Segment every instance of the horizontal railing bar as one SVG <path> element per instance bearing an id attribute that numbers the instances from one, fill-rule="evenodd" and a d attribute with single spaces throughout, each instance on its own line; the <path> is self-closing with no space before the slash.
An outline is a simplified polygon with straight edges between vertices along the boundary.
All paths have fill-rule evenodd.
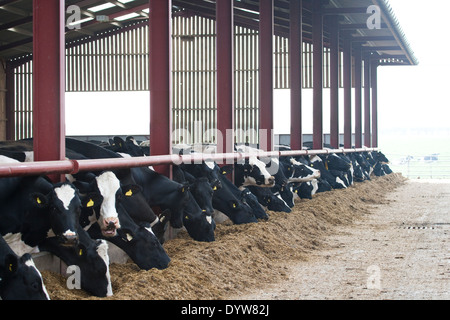
<path id="1" fill-rule="evenodd" d="M 250 153 L 242 153 L 238 152 L 230 153 L 204 153 L 184 155 L 173 154 L 168 155 L 119 158 L 97 159 L 71 160 L 26 162 L 16 163 L 0 164 L 0 177 L 7 177 L 37 175 L 62 174 L 74 174 L 84 171 L 92 171 L 107 170 L 150 166 L 195 163 L 200 163 L 203 161 L 236 161 L 243 160 L 255 155 L 259 157 L 276 157 L 326 154 L 337 153 L 370 152 L 379 150 L 376 148 L 356 148 L 354 149 L 338 149 L 277 151 Z"/>

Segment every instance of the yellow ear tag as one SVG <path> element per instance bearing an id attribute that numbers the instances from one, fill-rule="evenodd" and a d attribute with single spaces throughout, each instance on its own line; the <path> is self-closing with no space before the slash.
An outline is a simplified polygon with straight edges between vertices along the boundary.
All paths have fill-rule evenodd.
<path id="1" fill-rule="evenodd" d="M 80 257 L 81 256 L 83 255 L 83 251 L 81 248 L 78 253 Z"/>
<path id="2" fill-rule="evenodd" d="M 293 191 L 297 194 L 298 194 L 298 190 Z"/>
<path id="3" fill-rule="evenodd" d="M 10 263 L 8 268 L 11 273 L 12 271 L 12 266 L 14 265 L 11 264 Z"/>
<path id="4" fill-rule="evenodd" d="M 185 192 L 185 188 L 183 187 L 181 191 L 183 194 Z"/>
<path id="5" fill-rule="evenodd" d="M 185 219 L 189 220 L 189 218 L 186 214 Z"/>
<path id="6" fill-rule="evenodd" d="M 94 206 L 94 202 L 91 198 L 88 203 L 87 202 L 86 207 L 93 207 Z"/>
<path id="7" fill-rule="evenodd" d="M 125 193 L 125 195 L 129 197 L 133 195 L 131 188 L 130 190 Z"/>
<path id="8" fill-rule="evenodd" d="M 227 174 L 227 172 L 225 171 L 223 171 L 222 174 Z"/>
<path id="9" fill-rule="evenodd" d="M 202 212 L 206 212 L 207 211 L 203 209 Z"/>
<path id="10" fill-rule="evenodd" d="M 42 202 L 38 196 L 36 199 L 36 202 L 39 204 L 43 203 Z"/>
<path id="11" fill-rule="evenodd" d="M 235 203 L 233 203 L 233 208 L 236 208 L 237 207 Z"/>
<path id="12" fill-rule="evenodd" d="M 328 167 L 328 161 L 325 161 L 324 165 L 325 163 L 325 169 L 328 170 L 329 170 Z"/>
<path id="13" fill-rule="evenodd" d="M 217 189 L 217 187 L 215 185 L 213 188 L 213 191 L 216 191 Z"/>

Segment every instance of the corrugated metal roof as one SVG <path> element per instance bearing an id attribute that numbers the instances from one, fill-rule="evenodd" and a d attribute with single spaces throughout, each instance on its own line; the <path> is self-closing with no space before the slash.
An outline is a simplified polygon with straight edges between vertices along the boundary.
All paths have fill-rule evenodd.
<path id="1" fill-rule="evenodd" d="M 387 0 L 331 0 L 324 7 L 324 42 L 327 47 L 330 28 L 328 16 L 337 15 L 341 16 L 340 27 L 369 51 L 378 55 L 382 64 L 400 65 L 398 64 L 415 65 L 418 61 Z M 73 5 L 80 9 L 81 24 L 79 29 L 71 29 L 74 25 L 68 25 L 66 29 L 66 37 L 67 43 L 73 46 L 78 41 L 84 42 L 101 37 L 104 33 L 117 32 L 131 27 L 137 23 L 145 23 L 148 18 L 149 0 L 112 0 L 108 1 L 90 0 L 66 0 L 66 7 Z M 32 0 L 0 0 L 0 58 L 9 59 L 26 56 L 32 54 Z M 173 13 L 179 15 L 199 15 L 215 19 L 215 1 L 209 0 L 173 0 Z M 237 25 L 257 29 L 259 18 L 259 0 L 235 0 L 235 21 Z M 274 26 L 275 34 L 288 37 L 289 32 L 289 0 L 275 0 Z M 317 0 L 304 0 L 303 33 L 304 42 L 311 42 L 312 36 L 312 21 L 311 14 L 312 2 Z M 367 8 L 372 5 L 376 5 L 381 11 L 381 29 L 369 29 L 366 24 L 367 20 L 370 16 L 367 12 Z M 69 11 L 66 16 L 69 21 L 73 12 Z"/>

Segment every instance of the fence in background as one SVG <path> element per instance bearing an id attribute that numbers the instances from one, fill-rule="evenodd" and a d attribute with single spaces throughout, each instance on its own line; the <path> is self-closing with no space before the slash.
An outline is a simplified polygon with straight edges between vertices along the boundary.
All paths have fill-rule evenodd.
<path id="1" fill-rule="evenodd" d="M 401 155 L 389 155 L 388 157 L 391 161 L 389 165 L 392 170 L 396 172 L 401 172 L 405 177 L 413 179 L 450 179 L 450 156 L 442 156 L 439 154 L 432 154 L 421 156 Z"/>

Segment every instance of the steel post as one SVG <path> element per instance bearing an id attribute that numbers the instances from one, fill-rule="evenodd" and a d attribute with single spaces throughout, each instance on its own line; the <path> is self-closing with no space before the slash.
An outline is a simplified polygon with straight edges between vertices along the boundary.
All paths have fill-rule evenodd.
<path id="1" fill-rule="evenodd" d="M 216 2 L 216 16 L 217 42 L 216 46 L 217 84 L 217 129 L 218 133 L 216 136 L 217 148 L 217 152 L 232 152 L 234 148 L 234 25 L 233 0 L 221 0 Z"/>
<path id="2" fill-rule="evenodd" d="M 323 16 L 321 11 L 322 9 L 321 1 L 313 1 L 313 22 L 312 20 L 313 27 L 313 72 L 313 149 L 323 149 Z"/>
<path id="3" fill-rule="evenodd" d="M 303 0 L 292 0 L 290 3 L 290 24 L 289 47 L 290 75 L 290 94 L 291 98 L 290 123 L 290 143 L 291 149 L 300 150 L 302 149 L 302 71 L 302 56 L 303 52 L 302 39 L 302 8 Z"/>
<path id="4" fill-rule="evenodd" d="M 339 29 L 338 16 L 331 16 L 330 19 L 331 30 L 330 39 L 330 144 L 332 148 L 339 148 L 339 67 L 340 59 L 339 52 L 340 54 L 339 45 Z"/>
<path id="5" fill-rule="evenodd" d="M 45 1 L 33 0 L 33 110 L 34 161 L 40 161 L 61 160 L 65 158 L 65 33 L 65 0 L 51 0 Z M 53 181 L 63 180 L 63 176 L 50 176 Z"/>
<path id="6" fill-rule="evenodd" d="M 172 142 L 171 136 L 172 128 L 172 86 L 171 63 L 172 59 L 171 38 L 172 35 L 171 30 L 172 23 L 171 18 L 172 0 L 150 0 L 149 27 L 149 60 L 150 112 L 150 145 L 151 155 L 159 155 L 170 154 Z M 170 177 L 170 169 L 168 166 L 154 167 L 159 172 Z"/>
<path id="7" fill-rule="evenodd" d="M 274 0 L 260 0 L 259 3 L 260 12 L 259 31 L 259 85 L 260 105 L 259 116 L 260 120 L 259 131 L 259 136 L 260 148 L 270 152 L 273 147 L 272 135 L 273 131 L 273 49 L 274 19 Z"/>

